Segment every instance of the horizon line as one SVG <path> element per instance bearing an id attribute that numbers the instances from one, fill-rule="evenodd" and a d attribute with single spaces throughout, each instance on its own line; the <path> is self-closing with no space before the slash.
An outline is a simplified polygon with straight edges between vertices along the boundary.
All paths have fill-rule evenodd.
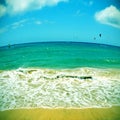
<path id="1" fill-rule="evenodd" d="M 87 42 L 73 41 L 41 41 L 39 42 L 27 42 L 23 43 L 11 44 L 0 46 L 0 48 L 2 48 L 10 46 L 20 46 L 30 44 L 44 43 L 77 43 L 90 44 L 103 45 L 107 46 L 116 47 L 120 48 L 120 46 L 108 44 L 100 43 L 91 42 Z"/>

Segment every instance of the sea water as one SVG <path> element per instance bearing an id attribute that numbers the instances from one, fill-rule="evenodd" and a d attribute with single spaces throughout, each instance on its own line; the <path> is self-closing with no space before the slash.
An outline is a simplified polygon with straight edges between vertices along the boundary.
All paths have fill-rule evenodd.
<path id="1" fill-rule="evenodd" d="M 120 47 L 111 46 L 99 44 L 86 43 L 66 42 L 47 42 L 45 43 L 33 43 L 16 45 L 1 47 L 0 50 L 0 110 L 14 109 L 23 108 L 35 108 L 33 107 L 42 108 L 40 107 L 55 108 L 61 107 L 70 108 L 107 107 L 118 105 L 120 105 Z M 84 77 L 89 77 L 85 79 Z"/>
<path id="2" fill-rule="evenodd" d="M 51 68 L 55 69 L 58 68 L 69 68 L 86 67 L 113 68 L 120 68 L 120 47 L 116 47 L 112 46 L 97 44 L 80 43 L 70 42 L 49 42 L 45 43 L 36 43 L 26 44 L 14 45 L 9 48 L 8 47 L 8 46 L 0 48 L 0 64 L 1 62 L 0 68 L 1 70 L 6 69 L 16 69 L 20 67 L 24 68 L 29 67 Z"/>

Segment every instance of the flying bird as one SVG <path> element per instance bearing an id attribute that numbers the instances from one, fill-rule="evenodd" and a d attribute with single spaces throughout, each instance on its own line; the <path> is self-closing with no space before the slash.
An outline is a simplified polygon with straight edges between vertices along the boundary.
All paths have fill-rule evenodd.
<path id="1" fill-rule="evenodd" d="M 99 34 L 99 37 L 101 37 L 101 34 Z"/>

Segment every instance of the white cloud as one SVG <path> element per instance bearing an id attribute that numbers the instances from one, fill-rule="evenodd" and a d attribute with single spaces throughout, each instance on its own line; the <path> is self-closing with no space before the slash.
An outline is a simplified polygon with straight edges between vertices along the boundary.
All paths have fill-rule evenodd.
<path id="1" fill-rule="evenodd" d="M 0 17 L 4 15 L 6 12 L 6 7 L 2 5 L 0 5 Z"/>
<path id="2" fill-rule="evenodd" d="M 32 22 L 38 25 L 45 24 L 54 24 L 56 22 L 54 21 L 46 20 L 40 21 L 42 20 L 35 20 Z"/>
<path id="3" fill-rule="evenodd" d="M 101 23 L 104 24 L 105 24 L 115 27 L 120 28 L 120 10 L 119 10 L 114 6 L 112 5 L 108 7 L 103 10 L 96 13 L 95 16 L 96 20 Z"/>
<path id="4" fill-rule="evenodd" d="M 7 32 L 7 31 L 15 29 L 20 28 L 26 25 L 37 24 L 35 25 L 48 24 L 54 24 L 55 22 L 54 21 L 44 20 L 43 21 L 33 18 L 31 19 L 23 19 L 15 22 L 7 25 L 3 27 L 0 28 L 0 34 Z"/>
<path id="5" fill-rule="evenodd" d="M 13 29 L 19 28 L 23 26 L 24 26 L 24 24 L 29 20 L 26 19 L 24 19 L 13 23 L 0 28 L 0 34 L 1 34 L 8 31 L 8 30 Z"/>
<path id="6" fill-rule="evenodd" d="M 29 20 L 25 19 L 22 19 L 24 20 L 21 20 L 10 25 L 11 28 L 13 29 L 24 26 L 24 23 Z"/>
<path id="7" fill-rule="evenodd" d="M 74 15 L 75 16 L 82 16 L 86 13 L 80 12 L 82 11 L 78 9 Z"/>
<path id="8" fill-rule="evenodd" d="M 82 1 L 85 6 L 92 6 L 94 2 L 92 1 L 94 0 L 84 1 L 86 0 Z"/>
<path id="9" fill-rule="evenodd" d="M 34 22 L 36 23 L 35 24 L 39 25 L 43 23 L 39 20 L 38 20 Z"/>
<path id="10" fill-rule="evenodd" d="M 15 14 L 28 11 L 33 10 L 40 9 L 46 6 L 52 6 L 56 5 L 60 2 L 66 2 L 69 0 L 5 0 L 6 4 L 6 6 L 0 5 L 0 15 L 2 16 L 7 13 L 10 14 Z"/>

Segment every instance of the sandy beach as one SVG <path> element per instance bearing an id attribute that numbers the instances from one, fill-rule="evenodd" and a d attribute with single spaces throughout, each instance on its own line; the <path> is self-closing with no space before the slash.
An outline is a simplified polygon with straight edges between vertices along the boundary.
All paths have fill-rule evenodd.
<path id="1" fill-rule="evenodd" d="M 116 106 L 118 107 L 104 108 L 94 108 L 78 109 L 62 109 L 64 108 L 58 109 L 50 109 L 44 108 L 28 109 L 21 109 L 13 110 L 1 111 L 0 114 L 0 120 L 120 120 L 120 107 Z"/>

